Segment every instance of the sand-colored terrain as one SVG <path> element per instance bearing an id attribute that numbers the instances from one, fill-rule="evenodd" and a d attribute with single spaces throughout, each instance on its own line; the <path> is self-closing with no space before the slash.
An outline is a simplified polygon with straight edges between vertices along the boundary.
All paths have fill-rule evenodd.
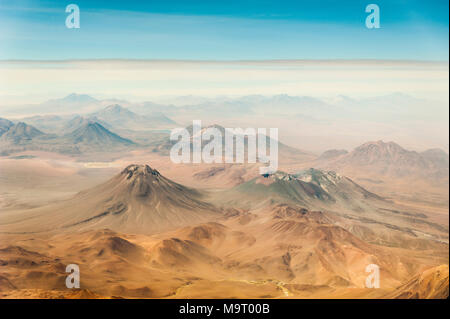
<path id="1" fill-rule="evenodd" d="M 11 180 L 23 168 L 12 165 L 12 161 L 23 162 L 25 168 L 35 166 L 37 174 L 30 174 L 30 185 L 17 183 L 16 197 L 5 206 L 0 215 L 0 298 L 437 298 L 448 297 L 448 221 L 444 224 L 445 208 L 435 211 L 431 205 L 421 205 L 409 201 L 395 202 L 365 189 L 346 177 L 310 171 L 298 176 L 283 174 L 266 178 L 253 174 L 254 167 L 229 165 L 217 170 L 208 165 L 181 165 L 176 167 L 161 156 L 136 152 L 127 157 L 127 161 L 118 160 L 106 165 L 95 165 L 63 159 L 55 169 L 42 169 L 52 160 L 41 153 L 39 158 L 3 161 L 2 178 Z M 81 289 L 68 289 L 65 285 L 67 264 L 79 264 L 81 276 Z M 366 268 L 370 263 L 380 266 L 380 289 L 365 288 Z M 48 182 L 54 175 L 54 184 L 49 183 L 41 190 L 35 189 L 38 199 L 28 197 L 34 183 L 40 183 L 36 176 Z M 131 158 L 137 163 L 151 163 L 151 167 L 143 165 L 128 165 Z M 58 196 L 44 200 L 54 190 Z M 6 201 L 9 188 L 0 194 Z"/>

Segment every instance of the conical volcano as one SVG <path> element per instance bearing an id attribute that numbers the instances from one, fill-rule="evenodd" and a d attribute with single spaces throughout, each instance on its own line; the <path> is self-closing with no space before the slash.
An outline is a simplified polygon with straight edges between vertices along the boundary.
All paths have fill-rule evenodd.
<path id="1" fill-rule="evenodd" d="M 80 192 L 71 199 L 47 206 L 34 209 L 21 213 L 1 215 L 0 220 L 0 232 L 36 232 L 60 230 L 79 230 L 108 228 L 119 232 L 148 234 L 155 233 L 178 227 L 211 220 L 220 215 L 215 208 L 202 200 L 203 196 L 201 192 L 176 183 L 164 177 L 156 170 L 147 165 L 129 165 L 123 171 L 106 182 L 90 189 Z"/>

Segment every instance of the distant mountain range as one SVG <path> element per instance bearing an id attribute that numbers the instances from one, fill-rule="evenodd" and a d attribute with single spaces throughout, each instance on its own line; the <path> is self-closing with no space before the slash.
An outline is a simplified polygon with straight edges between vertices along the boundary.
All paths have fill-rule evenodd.
<path id="1" fill-rule="evenodd" d="M 87 152 L 117 151 L 123 148 L 129 148 L 147 147 L 154 152 L 167 156 L 176 141 L 170 141 L 168 133 L 148 131 L 144 134 L 136 134 L 126 127 L 143 128 L 154 121 L 162 125 L 173 123 L 170 119 L 160 114 L 153 117 L 141 116 L 119 105 L 114 104 L 86 116 L 77 115 L 72 117 L 54 116 L 39 116 L 26 118 L 25 120 L 40 125 L 36 127 L 25 122 L 13 122 L 9 120 L 0 118 L 0 136 L 1 154 L 9 154 L 20 151 L 29 150 L 42 150 L 58 152 L 66 154 L 79 154 Z M 369 178 L 374 177 L 378 178 L 383 177 L 407 179 L 421 179 L 440 184 L 448 182 L 449 170 L 449 155 L 440 149 L 432 149 L 421 152 L 407 150 L 393 142 L 376 141 L 366 143 L 357 147 L 350 152 L 343 150 L 329 150 L 317 157 L 310 153 L 290 147 L 280 142 L 278 146 L 280 159 L 296 163 L 309 162 L 310 167 L 314 167 L 330 171 L 335 171 L 347 176 Z M 222 146 L 225 151 L 225 128 L 219 125 L 212 125 L 202 128 L 216 127 L 223 135 Z M 192 136 L 192 124 L 186 128 Z M 270 138 L 266 136 L 266 149 L 270 143 Z M 248 138 L 244 137 L 244 144 L 247 150 Z M 54 128 L 48 131 L 40 129 L 42 127 Z M 138 139 L 137 143 L 134 138 Z"/>
<path id="2" fill-rule="evenodd" d="M 331 150 L 324 153 L 317 159 L 317 166 L 325 168 L 339 171 L 345 174 L 358 171 L 367 175 L 376 174 L 380 176 L 403 177 L 409 178 L 413 177 L 429 179 L 437 179 L 448 178 L 449 170 L 449 155 L 440 149 L 433 149 L 422 152 L 410 151 L 393 142 L 376 141 L 366 143 L 356 148 L 351 152 Z"/>
<path id="3" fill-rule="evenodd" d="M 448 148 L 448 140 L 444 134 L 448 125 L 448 108 L 446 102 L 422 99 L 399 93 L 357 99 L 346 96 L 327 98 L 317 98 L 309 96 L 294 96 L 283 94 L 274 95 L 218 96 L 213 98 L 192 96 L 159 98 L 154 101 L 137 102 L 115 99 L 97 99 L 88 95 L 73 93 L 65 97 L 44 102 L 40 104 L 2 106 L 3 116 L 12 115 L 17 118 L 21 114 L 44 114 L 67 115 L 75 113 L 85 116 L 98 112 L 105 107 L 117 104 L 141 116 L 155 117 L 158 112 L 162 113 L 172 121 L 183 124 L 191 122 L 193 118 L 200 119 L 211 124 L 220 119 L 225 123 L 237 122 L 236 126 L 255 125 L 267 126 L 272 123 L 278 127 L 283 127 L 283 140 L 291 145 L 302 147 L 316 152 L 335 147 L 345 148 L 365 140 L 370 140 L 374 136 L 394 139 L 411 145 L 415 142 L 420 149 L 427 145 L 433 145 Z M 46 132 L 58 133 L 57 132 L 32 122 L 22 121 Z M 134 127 L 125 127 L 125 129 L 149 129 L 148 126 L 137 125 L 132 120 L 130 124 L 134 123 Z M 160 127 L 159 123 L 162 119 L 155 121 L 147 121 L 151 128 Z M 299 124 L 302 128 L 302 141 L 297 140 L 298 133 L 296 129 Z M 329 135 L 335 138 L 327 138 L 326 134 L 327 128 L 333 129 Z M 358 131 L 357 135 L 351 135 L 349 131 Z M 125 126 L 126 122 L 117 124 L 116 130 L 121 125 Z M 415 136 L 421 129 L 425 133 Z M 356 139 L 359 134 L 364 139 Z M 367 130 L 361 129 L 367 124 Z"/>
<path id="4" fill-rule="evenodd" d="M 83 104 L 90 104 L 98 102 L 98 100 L 86 94 L 80 94 L 72 93 L 61 99 L 56 99 L 50 100 L 45 103 L 50 104 L 61 105 L 68 104 L 78 104 L 76 105 Z"/>
<path id="5" fill-rule="evenodd" d="M 74 113 L 74 111 L 79 112 L 85 112 L 101 106 L 101 102 L 98 100 L 86 94 L 79 94 L 73 93 L 59 99 L 52 99 L 44 102 L 37 105 L 31 105 L 20 107 L 29 113 L 45 113 L 56 114 L 61 115 Z"/>
<path id="6" fill-rule="evenodd" d="M 41 130 L 55 133 L 59 133 L 76 128 L 75 125 L 82 119 L 98 122 L 103 126 L 109 129 L 141 130 L 150 130 L 173 127 L 177 124 L 161 112 L 152 112 L 146 115 L 140 115 L 118 104 L 114 104 L 104 107 L 100 104 L 96 106 L 102 108 L 94 112 L 80 114 L 48 115 L 39 115 L 21 118 L 21 121 L 34 126 Z M 82 100 L 93 101 L 87 98 L 80 98 Z M 78 96 L 75 100 L 78 100 Z M 57 103 L 56 101 L 51 103 Z"/>
<path id="7" fill-rule="evenodd" d="M 278 149 L 280 156 L 284 159 L 290 158 L 303 161 L 307 160 L 311 160 L 315 157 L 313 154 L 289 146 L 279 141 L 271 140 L 270 136 L 262 135 L 257 135 L 258 138 L 262 138 L 266 140 L 266 151 L 269 152 L 270 148 L 270 143 L 278 143 Z M 177 141 L 172 141 L 167 137 L 155 144 L 153 150 L 154 152 L 158 152 L 164 155 L 168 155 L 173 145 L 177 143 Z M 225 154 L 226 147 L 225 138 L 226 133 L 227 129 L 222 126 L 217 124 L 214 124 L 203 127 L 199 133 L 201 136 L 208 128 L 214 128 L 220 131 L 222 138 L 221 144 L 222 146 L 222 153 Z M 193 126 L 189 125 L 186 129 L 189 133 L 190 137 L 190 145 L 191 153 L 193 150 Z M 248 144 L 248 136 L 244 136 L 244 152 L 245 157 L 247 156 Z M 211 141 L 206 139 L 202 139 L 202 148 Z M 255 148 L 258 153 L 258 141 Z M 232 154 L 235 150 L 230 150 Z M 269 134 L 268 130 L 266 134 Z M 233 143 L 236 143 L 235 139 Z M 233 134 L 232 132 L 229 133 Z"/>
<path id="8" fill-rule="evenodd" d="M 62 153 L 67 154 L 80 154 L 86 152 L 109 152 L 131 147 L 136 144 L 130 140 L 123 138 L 107 129 L 97 122 L 86 120 L 82 120 L 79 126 L 71 132 L 60 136 L 55 134 L 47 134 L 26 123 L 20 122 L 9 127 L 9 129 L 0 136 L 1 155 L 8 155 L 12 153 L 30 150 L 37 150 Z"/>
<path id="9" fill-rule="evenodd" d="M 82 115 L 42 115 L 27 117 L 15 123 L 6 119 L 0 119 L 0 135 L 1 155 L 28 150 L 42 150 L 67 154 L 79 154 L 87 152 L 94 152 L 115 151 L 124 147 L 139 147 L 140 144 L 146 145 L 161 137 L 161 132 L 152 133 L 152 130 L 168 127 L 173 127 L 176 123 L 161 113 L 154 113 L 144 116 L 139 115 L 116 103 L 93 113 Z M 97 103 L 98 101 L 86 95 L 72 94 L 62 99 L 49 101 L 49 105 L 58 105 L 66 103 Z M 132 141 L 133 140 L 119 135 L 123 133 L 139 139 L 139 143 Z M 136 134 L 141 130 L 145 130 L 145 134 Z"/>
<path id="10" fill-rule="evenodd" d="M 167 117 L 163 114 L 159 112 L 155 112 L 151 114 L 144 116 L 139 115 L 117 104 L 107 106 L 107 107 L 101 110 L 90 115 L 111 125 L 112 127 L 129 129 L 134 130 L 145 130 L 158 128 L 177 125 L 176 123 Z"/>

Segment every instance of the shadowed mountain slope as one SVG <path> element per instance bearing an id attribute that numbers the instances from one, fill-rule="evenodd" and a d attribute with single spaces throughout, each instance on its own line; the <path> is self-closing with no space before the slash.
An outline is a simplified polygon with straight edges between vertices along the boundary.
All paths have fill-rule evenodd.
<path id="1" fill-rule="evenodd" d="M 72 132 L 64 136 L 67 141 L 76 145 L 79 144 L 84 144 L 87 146 L 101 146 L 105 147 L 128 146 L 134 144 L 132 141 L 121 137 L 105 128 L 100 124 L 96 122 L 88 121 L 76 129 Z"/>
<path id="2" fill-rule="evenodd" d="M 14 123 L 6 119 L 2 118 L 0 118 L 0 136 L 4 133 L 9 130 L 9 128 L 13 126 L 14 124 Z"/>
<path id="3" fill-rule="evenodd" d="M 17 124 L 10 126 L 8 130 L 1 136 L 0 141 L 3 143 L 10 143 L 15 145 L 22 144 L 31 140 L 34 138 L 44 135 L 44 133 L 32 126 L 26 124 L 22 122 L 17 123 Z"/>

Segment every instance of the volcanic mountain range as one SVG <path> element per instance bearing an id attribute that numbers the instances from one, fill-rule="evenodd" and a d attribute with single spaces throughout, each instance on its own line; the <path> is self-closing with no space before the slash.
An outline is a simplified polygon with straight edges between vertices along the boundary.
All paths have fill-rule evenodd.
<path id="1" fill-rule="evenodd" d="M 125 150 L 135 149 L 146 150 L 166 157 L 176 141 L 170 141 L 168 132 L 151 131 L 138 131 L 145 123 L 145 129 L 172 126 L 176 124 L 161 114 L 156 114 L 153 119 L 138 115 L 119 105 L 111 105 L 101 110 L 84 116 L 77 115 L 68 118 L 61 116 L 51 116 L 24 118 L 21 122 L 14 123 L 5 119 L 0 119 L 0 138 L 1 154 L 6 155 L 25 151 L 42 150 L 67 154 L 73 156 L 98 152 L 109 153 L 114 152 L 117 158 Z M 376 183 L 381 180 L 390 182 L 399 180 L 420 183 L 425 182 L 434 186 L 447 187 L 449 171 L 449 155 L 440 149 L 431 149 L 421 152 L 407 150 L 393 142 L 376 141 L 360 145 L 350 152 L 343 150 L 329 150 L 319 156 L 291 147 L 279 142 L 279 156 L 281 164 L 320 168 L 329 171 L 335 171 L 346 176 L 350 176 L 357 181 L 378 191 Z M 204 128 L 214 127 L 219 129 L 224 137 L 225 128 L 219 125 L 211 125 Z M 266 149 L 270 144 L 270 138 L 266 135 Z M 192 133 L 192 126 L 188 126 L 187 130 Z M 247 137 L 243 145 L 247 149 Z M 33 123 L 40 125 L 34 128 Z M 42 127 L 50 131 L 41 130 Z M 199 173 L 200 179 L 203 173 Z"/>
<path id="2" fill-rule="evenodd" d="M 243 209 L 263 207 L 279 203 L 312 208 L 335 206 L 339 203 L 350 208 L 354 200 L 364 200 L 383 203 L 383 199 L 367 191 L 347 178 L 332 172 L 324 172 L 312 169 L 294 175 L 278 172 L 269 176 L 261 176 L 227 191 L 210 193 L 186 187 L 169 180 L 147 165 L 138 165 L 132 164 L 125 168 L 122 172 L 103 184 L 79 193 L 67 201 L 29 211 L 23 216 L 16 214 L 9 217 L 17 220 L 8 224 L 9 231 L 14 228 L 11 224 L 17 223 L 21 231 L 26 231 L 30 219 L 34 225 L 37 218 L 47 219 L 46 226 L 38 231 L 47 231 L 53 229 L 73 227 L 81 229 L 89 229 L 93 227 L 110 228 L 114 230 L 141 233 L 150 233 L 217 217 L 218 211 L 213 204 L 219 203 L 223 206 Z M 244 199 L 251 205 L 245 208 Z M 236 206 L 235 201 L 241 203 Z"/>
<path id="3" fill-rule="evenodd" d="M 110 131 L 97 122 L 87 121 L 83 121 L 78 127 L 71 132 L 60 136 L 53 134 L 47 134 L 26 123 L 22 122 L 13 125 L 5 132 L 0 137 L 0 143 L 3 155 L 24 151 L 42 150 L 44 151 L 57 152 L 65 154 L 78 154 L 86 152 L 94 152 L 108 149 L 111 151 L 115 149 L 123 149 L 134 145 L 135 143 Z"/>
<path id="4" fill-rule="evenodd" d="M 380 266 L 383 289 L 375 294 L 379 297 L 390 294 L 400 297 L 415 296 L 415 290 L 422 291 L 421 279 L 408 283 L 411 277 L 431 268 L 448 262 L 448 245 L 433 238 L 436 231 L 420 216 L 404 216 L 399 212 L 384 210 L 384 204 L 393 209 L 393 205 L 348 179 L 333 172 L 306 170 L 293 175 L 280 172 L 270 176 L 263 176 L 228 191 L 210 192 L 185 187 L 166 178 L 150 166 L 132 164 L 104 183 L 79 193 L 70 199 L 33 209 L 3 212 L 0 216 L 0 234 L 4 240 L 4 248 L 0 248 L 0 260 L 5 270 L 1 277 L 3 294 L 8 296 L 20 291 L 37 294 L 36 289 L 56 291 L 64 288 L 64 264 L 76 262 L 80 265 L 84 275 L 82 284 L 90 296 L 159 297 L 193 297 L 198 296 L 222 297 L 316 297 L 353 292 L 353 297 L 364 296 L 363 288 L 366 275 L 365 266 L 374 262 Z M 433 283 L 423 296 L 445 296 L 445 279 L 430 269 L 424 276 Z M 218 198 L 230 199 L 230 192 L 244 194 L 253 205 L 244 207 Z M 349 198 L 365 203 L 364 210 L 356 210 Z M 33 236 L 37 242 L 31 246 L 27 236 Z M 448 234 L 448 230 L 442 229 L 439 234 Z M 322 204 L 323 210 L 315 210 Z M 375 220 L 382 215 L 384 220 Z"/>
<path id="5" fill-rule="evenodd" d="M 269 176 L 261 176 L 233 188 L 220 191 L 199 190 L 187 187 L 171 181 L 147 165 L 139 165 L 131 164 L 119 174 L 104 183 L 79 193 L 70 199 L 18 213 L 14 211 L 3 213 L 0 219 L 0 231 L 11 233 L 98 229 L 105 228 L 128 233 L 151 234 L 201 222 L 214 221 L 230 215 L 228 210 L 239 212 L 240 218 L 251 219 L 255 212 L 269 210 L 278 205 L 287 205 L 295 209 L 302 208 L 321 211 L 331 220 L 338 221 L 346 228 L 368 241 L 401 246 L 406 240 L 412 245 L 425 245 L 424 238 L 442 238 L 448 229 L 427 220 L 421 214 L 407 213 L 395 209 L 395 205 L 379 196 L 368 191 L 348 178 L 335 173 L 311 169 L 294 174 L 279 172 Z M 241 215 L 245 211 L 254 213 Z"/>
<path id="6" fill-rule="evenodd" d="M 92 152 L 109 152 L 112 148 L 119 151 L 131 147 L 137 149 L 144 147 L 165 156 L 176 141 L 169 141 L 168 130 L 164 135 L 156 130 L 163 128 L 174 128 L 177 124 L 159 111 L 148 115 L 140 115 L 118 104 L 112 104 L 97 111 L 80 115 L 47 115 L 22 118 L 19 122 L 13 122 L 6 119 L 0 119 L 0 143 L 3 155 L 26 150 L 46 150 L 60 152 L 73 155 Z M 291 147 L 279 142 L 280 161 L 298 163 L 309 162 L 310 167 L 336 171 L 344 175 L 355 177 L 364 176 L 368 178 L 384 176 L 389 178 L 422 179 L 440 184 L 448 184 L 449 155 L 440 149 L 431 149 L 421 152 L 407 150 L 393 142 L 376 141 L 363 144 L 349 152 L 345 150 L 329 150 L 318 156 L 308 152 Z M 73 96 L 76 101 L 80 99 L 92 104 L 93 100 L 82 96 Z M 219 125 L 209 125 L 203 129 L 211 127 L 218 128 L 224 137 L 225 128 Z M 270 144 L 270 137 L 266 136 L 266 149 Z M 77 145 L 73 143 L 73 139 L 84 141 Z M 192 124 L 186 128 L 192 134 Z M 243 142 L 247 146 L 247 137 Z M 72 134 L 85 136 L 71 136 Z M 89 141 L 94 142 L 91 146 Z"/>

